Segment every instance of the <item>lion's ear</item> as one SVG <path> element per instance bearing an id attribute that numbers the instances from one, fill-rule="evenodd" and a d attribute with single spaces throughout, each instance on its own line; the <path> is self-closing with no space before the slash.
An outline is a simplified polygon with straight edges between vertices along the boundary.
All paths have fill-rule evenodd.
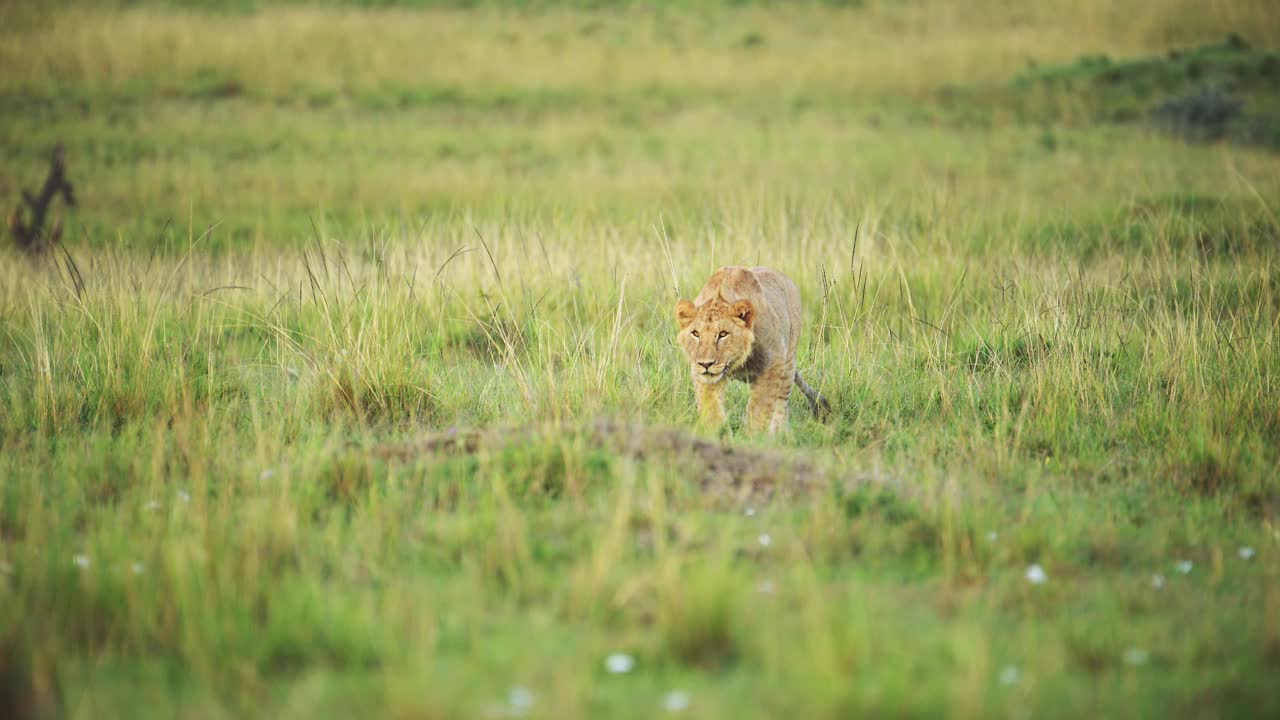
<path id="1" fill-rule="evenodd" d="M 735 318 L 741 321 L 746 328 L 751 328 L 753 324 L 756 314 L 756 310 L 752 302 L 746 299 L 735 302 L 730 309 L 730 315 Z"/>
<path id="2" fill-rule="evenodd" d="M 687 327 L 694 319 L 697 313 L 696 308 L 693 303 L 688 300 L 682 299 L 676 305 L 675 310 L 677 319 L 681 328 Z"/>

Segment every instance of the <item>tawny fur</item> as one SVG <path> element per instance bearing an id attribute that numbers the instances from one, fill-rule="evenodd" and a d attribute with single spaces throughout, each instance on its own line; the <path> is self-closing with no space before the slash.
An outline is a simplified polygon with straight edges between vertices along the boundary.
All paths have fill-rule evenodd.
<path id="1" fill-rule="evenodd" d="M 782 273 L 766 267 L 734 267 L 717 269 L 694 300 L 680 300 L 675 307 L 680 328 L 677 339 L 690 361 L 690 370 L 695 386 L 701 421 L 710 428 L 718 428 L 725 420 L 724 397 L 725 379 L 743 380 L 752 386 L 746 421 L 751 431 L 774 433 L 787 429 L 788 400 L 793 384 L 798 385 L 807 397 L 816 417 L 829 410 L 828 401 L 801 379 L 796 369 L 796 354 L 801 326 L 801 307 L 798 287 Z"/>

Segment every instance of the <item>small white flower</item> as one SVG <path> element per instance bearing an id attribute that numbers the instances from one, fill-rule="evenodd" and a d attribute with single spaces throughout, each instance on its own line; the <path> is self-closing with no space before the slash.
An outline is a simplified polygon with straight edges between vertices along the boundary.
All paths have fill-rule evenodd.
<path id="1" fill-rule="evenodd" d="M 1166 583 L 1166 579 L 1164 575 L 1157 574 L 1153 576 L 1151 581 L 1152 587 L 1159 589 L 1164 587 Z"/>
<path id="2" fill-rule="evenodd" d="M 605 661 L 605 666 L 608 672 L 615 674 L 624 674 L 630 672 L 634 666 L 634 658 L 628 654 L 622 653 L 613 653 L 608 655 Z"/>
<path id="3" fill-rule="evenodd" d="M 260 477 L 260 481 L 267 481 L 273 478 L 275 474 L 274 469 L 266 469 L 261 472 Z"/>
<path id="4" fill-rule="evenodd" d="M 772 539 L 769 533 L 763 533 L 759 535 L 758 541 L 762 547 L 768 547 L 772 544 Z"/>
<path id="5" fill-rule="evenodd" d="M 1185 574 L 1189 574 L 1194 567 L 1192 562 L 1188 560 L 1183 560 L 1175 563 L 1175 570 L 1180 573 Z"/>
<path id="6" fill-rule="evenodd" d="M 757 591 L 762 594 L 772 594 L 775 590 L 775 585 L 772 581 L 764 580 L 759 583 L 757 587 Z"/>
<path id="7" fill-rule="evenodd" d="M 139 562 L 134 562 L 131 566 L 131 570 L 135 575 L 139 575 L 143 573 L 145 568 L 143 563 Z"/>
<path id="8" fill-rule="evenodd" d="M 663 701 L 663 707 L 668 712 L 675 713 L 684 711 L 689 707 L 691 699 L 688 692 L 681 690 L 674 690 L 665 695 Z"/>
<path id="9" fill-rule="evenodd" d="M 1150 658 L 1148 651 L 1141 648 L 1132 647 L 1125 650 L 1123 657 L 1125 663 L 1134 666 L 1139 666 L 1147 664 Z"/>
<path id="10" fill-rule="evenodd" d="M 508 693 L 508 702 L 512 714 L 517 716 L 526 714 L 534 703 L 534 694 L 528 689 L 521 686 L 513 686 Z"/>
<path id="11" fill-rule="evenodd" d="M 154 512 L 160 509 L 161 505 L 158 501 L 152 500 L 146 503 L 145 508 L 148 512 Z"/>
<path id="12" fill-rule="evenodd" d="M 1027 568 L 1025 575 L 1026 579 L 1033 584 L 1043 584 L 1047 582 L 1048 578 L 1047 574 L 1040 564 L 1033 564 Z"/>
<path id="13" fill-rule="evenodd" d="M 988 542 L 993 543 L 997 540 L 999 536 L 996 531 L 992 530 L 987 532 L 985 537 Z"/>
<path id="14" fill-rule="evenodd" d="M 191 499 L 190 494 L 186 491 L 181 490 L 177 492 L 177 496 L 180 501 L 184 503 L 189 503 Z"/>
<path id="15" fill-rule="evenodd" d="M 751 507 L 747 507 L 744 511 L 744 515 L 747 517 L 753 517 L 757 514 L 755 508 Z"/>
<path id="16" fill-rule="evenodd" d="M 1015 666 L 1011 665 L 1006 665 L 1000 670 L 999 677 L 1000 685 L 1011 686 L 1018 682 L 1020 675 L 1019 669 Z"/>
<path id="17" fill-rule="evenodd" d="M 1239 557 L 1246 560 L 1250 560 L 1255 556 L 1256 552 L 1254 548 L 1249 546 L 1244 546 L 1239 549 L 1238 553 Z"/>
<path id="18" fill-rule="evenodd" d="M 90 567 L 91 563 L 90 558 L 84 554 L 76 554 L 73 559 L 74 563 L 82 569 L 86 569 Z"/>

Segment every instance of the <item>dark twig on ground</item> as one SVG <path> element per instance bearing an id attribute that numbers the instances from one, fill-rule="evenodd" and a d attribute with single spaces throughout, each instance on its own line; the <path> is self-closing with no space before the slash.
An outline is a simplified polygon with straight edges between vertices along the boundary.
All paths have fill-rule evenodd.
<path id="1" fill-rule="evenodd" d="M 74 189 L 65 174 L 65 153 L 60 143 L 51 152 L 50 169 L 43 186 L 37 195 L 25 189 L 22 193 L 26 206 L 26 212 L 21 204 L 14 209 L 9 218 L 9 229 L 15 244 L 20 248 L 29 252 L 43 252 L 57 243 L 62 231 L 62 217 L 60 213 L 54 220 L 48 232 L 44 233 L 44 225 L 51 203 L 58 195 L 62 196 L 66 206 L 75 207 Z"/>

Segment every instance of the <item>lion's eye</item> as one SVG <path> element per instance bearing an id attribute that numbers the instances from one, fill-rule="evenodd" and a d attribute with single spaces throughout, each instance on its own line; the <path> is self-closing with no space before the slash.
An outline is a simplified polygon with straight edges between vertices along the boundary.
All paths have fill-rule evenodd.
<path id="1" fill-rule="evenodd" d="M 691 333 L 693 337 L 698 338 L 700 337 L 699 333 L 695 330 L 694 329 Z"/>
<path id="2" fill-rule="evenodd" d="M 718 337 L 722 339 L 722 338 L 726 338 L 729 333 L 726 331 L 720 331 Z"/>

